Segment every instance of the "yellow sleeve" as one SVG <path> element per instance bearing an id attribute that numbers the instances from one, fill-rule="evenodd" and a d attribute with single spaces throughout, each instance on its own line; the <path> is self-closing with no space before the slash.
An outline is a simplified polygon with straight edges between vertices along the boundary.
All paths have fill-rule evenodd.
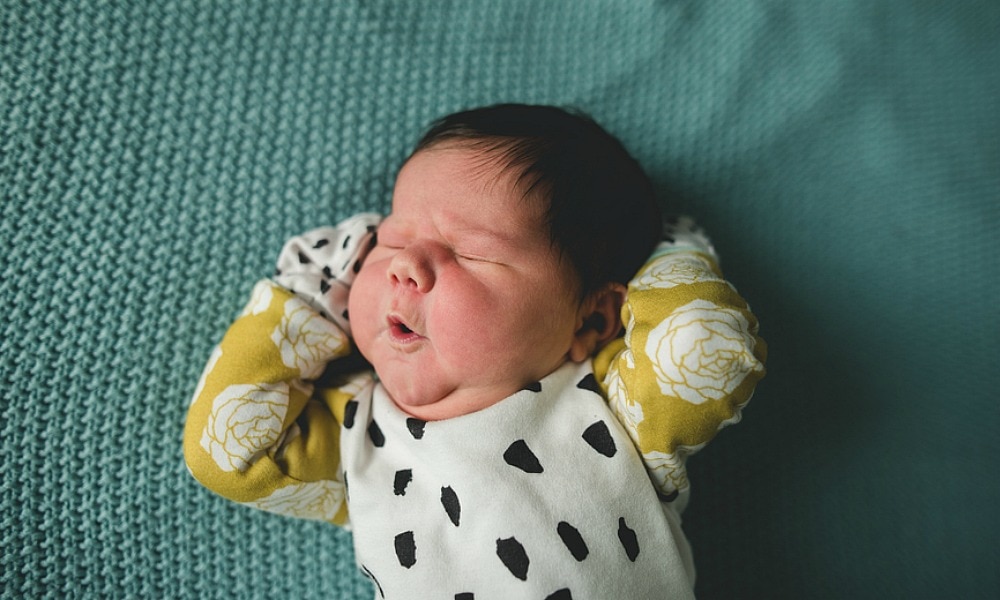
<path id="1" fill-rule="evenodd" d="M 236 502 L 284 515 L 345 524 L 348 518 L 339 452 L 340 423 L 346 403 L 366 384 L 361 379 L 314 396 L 312 381 L 319 377 L 329 361 L 350 352 L 350 340 L 338 327 L 297 296 L 269 280 L 257 283 L 250 301 L 210 357 L 189 409 L 184 434 L 184 458 L 193 476 L 207 488 Z"/>
<path id="2" fill-rule="evenodd" d="M 758 381 L 765 375 L 766 345 L 758 335 L 758 322 L 741 296 L 722 277 L 715 260 L 708 254 L 692 250 L 665 247 L 652 257 L 629 284 L 622 316 L 626 335 L 601 351 L 595 359 L 595 374 L 602 383 L 613 411 L 632 437 L 658 489 L 668 501 L 682 495 L 682 509 L 688 487 L 685 464 L 687 456 L 703 447 L 723 426 L 739 421 L 741 408 L 748 402 Z"/>

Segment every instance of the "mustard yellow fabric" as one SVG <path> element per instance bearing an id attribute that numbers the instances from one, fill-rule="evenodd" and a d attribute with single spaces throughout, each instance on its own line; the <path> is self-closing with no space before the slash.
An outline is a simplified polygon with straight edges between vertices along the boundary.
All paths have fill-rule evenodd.
<path id="1" fill-rule="evenodd" d="M 373 385 L 372 373 L 362 373 L 317 387 L 315 383 L 329 362 L 349 354 L 352 345 L 343 331 L 299 297 L 268 279 L 257 283 L 251 299 L 210 358 L 192 401 L 185 429 L 184 452 L 190 471 L 205 487 L 236 502 L 275 513 L 345 525 L 348 521 L 345 487 L 340 466 L 339 439 L 348 400 Z M 709 254 L 663 246 L 630 283 L 622 314 L 626 334 L 596 355 L 593 368 L 613 411 L 635 443 L 660 494 L 683 510 L 689 487 L 685 466 L 686 458 L 709 442 L 720 428 L 736 421 L 763 373 L 767 347 L 758 334 L 758 323 L 746 303 L 722 277 L 715 260 Z"/>
<path id="2" fill-rule="evenodd" d="M 194 396 L 185 428 L 184 451 L 189 470 L 204 486 L 225 497 L 253 507 L 290 516 L 345 524 L 347 519 L 344 486 L 339 470 L 339 431 L 350 386 L 314 398 L 312 379 L 318 377 L 327 363 L 350 352 L 350 342 L 340 329 L 295 295 L 267 279 L 257 284 L 248 306 L 232 325 L 210 358 Z"/>
<path id="3" fill-rule="evenodd" d="M 748 402 L 758 381 L 765 374 L 766 344 L 758 335 L 758 322 L 745 301 L 723 277 L 714 259 L 706 253 L 689 250 L 676 251 L 665 245 L 629 284 L 622 319 L 626 329 L 625 336 L 603 350 L 595 359 L 595 371 L 617 416 L 631 436 L 660 492 L 669 500 L 689 490 L 685 466 L 686 458 L 709 442 L 722 427 L 739 421 L 742 407 Z"/>

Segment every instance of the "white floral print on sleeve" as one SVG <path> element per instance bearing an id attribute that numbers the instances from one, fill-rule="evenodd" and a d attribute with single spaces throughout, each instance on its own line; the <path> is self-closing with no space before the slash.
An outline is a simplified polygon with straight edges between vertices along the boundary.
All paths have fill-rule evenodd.
<path id="1" fill-rule="evenodd" d="M 272 285 L 265 281 L 257 283 L 254 288 L 250 300 L 242 311 L 241 316 L 254 315 L 262 314 L 271 304 L 273 297 Z"/>
<path id="2" fill-rule="evenodd" d="M 764 367 L 752 352 L 755 344 L 755 337 L 746 318 L 739 311 L 721 307 L 708 300 L 695 300 L 673 311 L 671 315 L 650 332 L 645 347 L 646 354 L 654 358 L 654 368 L 661 391 L 665 394 L 677 397 L 696 405 L 725 397 L 732 393 L 750 373 L 763 371 Z"/>
<path id="3" fill-rule="evenodd" d="M 638 433 L 639 424 L 643 422 L 644 416 L 642 405 L 630 398 L 617 365 L 612 365 L 606 377 L 604 382 L 607 387 L 610 408 L 638 446 L 639 442 Z"/>
<path id="4" fill-rule="evenodd" d="M 657 451 L 652 451 L 642 454 L 651 478 L 661 494 L 669 496 L 676 492 L 686 492 L 690 487 L 686 469 L 686 463 L 687 457 L 702 448 L 706 444 L 701 444 L 695 447 L 679 446 L 674 453 L 668 453 Z"/>
<path id="5" fill-rule="evenodd" d="M 280 351 L 283 363 L 287 367 L 299 369 L 302 379 L 311 379 L 320 376 L 330 356 L 338 355 L 349 344 L 346 335 L 333 323 L 325 319 L 297 297 L 287 301 L 284 306 L 284 315 L 279 325 L 274 329 L 271 338 Z"/>
<path id="6" fill-rule="evenodd" d="M 297 518 L 328 521 L 332 521 L 340 509 L 345 499 L 345 487 L 340 481 L 321 480 L 288 485 L 274 490 L 269 496 L 252 501 L 244 502 L 245 505 L 270 512 Z"/>
<path id="7" fill-rule="evenodd" d="M 202 434 L 201 444 L 221 470 L 226 472 L 246 470 L 258 456 L 272 446 L 279 439 L 288 404 L 289 388 L 285 382 L 232 385 L 223 390 L 213 401 L 212 409 Z"/>
<path id="8" fill-rule="evenodd" d="M 633 287 L 641 289 L 651 289 L 655 288 L 668 289 L 680 285 L 691 284 L 706 281 L 723 281 L 721 277 L 715 274 L 712 262 L 704 256 L 693 252 L 689 252 L 677 256 L 668 261 L 660 261 L 655 263 L 632 282 Z"/>

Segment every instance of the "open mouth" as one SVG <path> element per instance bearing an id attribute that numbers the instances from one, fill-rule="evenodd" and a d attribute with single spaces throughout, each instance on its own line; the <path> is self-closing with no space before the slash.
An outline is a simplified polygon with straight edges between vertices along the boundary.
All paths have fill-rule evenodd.
<path id="1" fill-rule="evenodd" d="M 398 317 L 393 316 L 389 318 L 389 330 L 391 338 L 395 341 L 401 343 L 412 342 L 422 337 Z"/>

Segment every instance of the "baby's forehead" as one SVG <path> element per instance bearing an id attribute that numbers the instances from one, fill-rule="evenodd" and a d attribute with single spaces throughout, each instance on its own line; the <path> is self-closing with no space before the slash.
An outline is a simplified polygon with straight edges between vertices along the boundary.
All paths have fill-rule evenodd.
<path id="1" fill-rule="evenodd" d="M 397 177 L 392 209 L 396 211 L 397 201 L 409 199 L 407 194 L 400 194 L 400 186 L 407 188 L 412 185 L 423 187 L 437 186 L 443 189 L 463 189 L 471 196 L 494 198 L 511 208 L 510 216 L 513 220 L 528 221 L 524 225 L 538 224 L 546 225 L 550 201 L 545 186 L 539 185 L 538 178 L 531 170 L 531 165 L 518 160 L 506 153 L 503 147 L 496 147 L 487 143 L 474 144 L 466 140 L 459 141 L 449 140 L 440 142 L 417 151 L 404 162 Z M 445 179 L 430 180 L 419 177 L 419 171 L 445 174 Z"/>

